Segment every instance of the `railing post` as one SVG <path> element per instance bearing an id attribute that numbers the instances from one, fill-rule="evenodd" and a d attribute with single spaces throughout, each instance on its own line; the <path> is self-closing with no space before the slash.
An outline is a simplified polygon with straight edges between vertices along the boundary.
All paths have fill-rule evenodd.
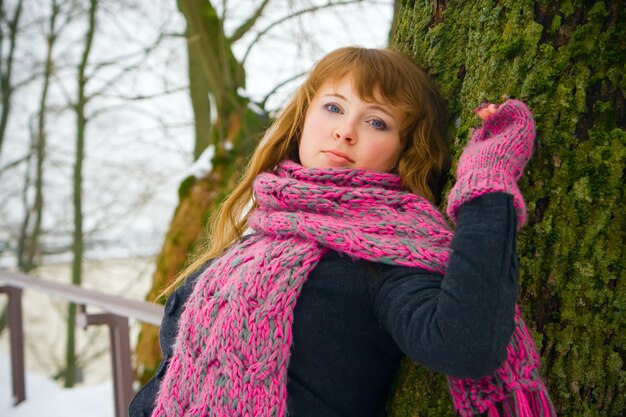
<path id="1" fill-rule="evenodd" d="M 85 326 L 106 324 L 109 328 L 112 362 L 113 387 L 114 391 L 115 411 L 116 417 L 126 417 L 128 413 L 128 408 L 134 394 L 132 386 L 133 378 L 131 361 L 130 338 L 128 318 L 110 313 L 92 314 L 86 314 L 83 307 L 81 313 L 85 315 L 81 318 Z"/>
<path id="2" fill-rule="evenodd" d="M 21 298 L 22 288 L 41 291 L 47 294 L 81 305 L 89 305 L 103 309 L 107 313 L 97 314 L 86 314 L 84 306 L 77 317 L 77 324 L 85 327 L 91 324 L 105 324 L 109 326 L 112 359 L 115 411 L 117 417 L 127 417 L 127 409 L 134 394 L 132 389 L 133 377 L 131 361 L 130 338 L 128 316 L 150 324 L 159 325 L 163 315 L 163 306 L 129 299 L 82 288 L 76 286 L 49 281 L 24 274 L 0 270 L 0 281 L 6 286 L 0 286 L 0 291 L 9 294 L 8 318 L 10 334 L 14 406 L 25 400 L 23 336 Z"/>
<path id="3" fill-rule="evenodd" d="M 7 293 L 8 297 L 8 322 L 10 346 L 11 365 L 13 405 L 17 405 L 24 401 L 26 397 L 25 392 L 25 378 L 24 355 L 23 332 L 22 307 L 21 299 L 22 289 L 9 286 L 1 286 L 0 293 Z"/>

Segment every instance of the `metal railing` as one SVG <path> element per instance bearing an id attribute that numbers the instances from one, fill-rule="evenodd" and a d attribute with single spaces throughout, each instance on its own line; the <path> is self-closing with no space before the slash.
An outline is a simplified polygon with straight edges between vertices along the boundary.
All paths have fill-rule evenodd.
<path id="1" fill-rule="evenodd" d="M 72 285 L 57 283 L 14 272 L 0 271 L 0 283 L 5 283 L 0 288 L 0 293 L 8 294 L 8 323 L 10 346 L 13 405 L 17 405 L 26 399 L 25 380 L 22 305 L 21 297 L 23 289 L 40 291 L 52 296 L 80 305 L 77 324 L 83 327 L 105 324 L 109 327 L 111 349 L 115 413 L 116 417 L 127 416 L 128 406 L 134 394 L 132 387 L 133 380 L 128 319 L 132 318 L 151 324 L 160 325 L 163 314 L 162 306 L 106 294 Z M 105 313 L 91 314 L 86 313 L 86 305 L 102 308 Z"/>

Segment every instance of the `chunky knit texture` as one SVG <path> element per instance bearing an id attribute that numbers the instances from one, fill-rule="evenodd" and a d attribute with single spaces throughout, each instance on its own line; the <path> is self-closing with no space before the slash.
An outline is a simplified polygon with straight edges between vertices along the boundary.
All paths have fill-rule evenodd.
<path id="1" fill-rule="evenodd" d="M 249 225 L 255 232 L 251 237 L 237 243 L 210 265 L 198 281 L 182 315 L 174 353 L 158 394 L 153 416 L 221 416 L 282 417 L 286 415 L 287 373 L 292 335 L 293 310 L 303 284 L 324 253 L 331 249 L 361 259 L 395 265 L 415 266 L 444 274 L 449 257 L 452 233 L 443 217 L 433 205 L 423 198 L 400 190 L 400 178 L 391 174 L 343 169 L 307 169 L 286 160 L 274 172 L 259 175 L 254 184 L 254 194 L 259 207 L 249 218 Z M 534 416 L 541 410 L 553 411 L 538 372 L 540 362 L 518 311 L 516 319 L 517 327 L 508 349 L 508 360 L 495 375 L 477 380 L 449 380 L 455 406 L 463 417 L 486 411 L 496 413 L 495 402 L 503 402 L 503 416 Z"/>
<path id="2" fill-rule="evenodd" d="M 508 100 L 498 108 L 496 113 L 483 122 L 482 127 L 474 131 L 458 162 L 457 169 L 457 181 L 449 194 L 447 212 L 450 218 L 455 221 L 458 210 L 463 203 L 486 193 L 499 191 L 513 194 L 519 229 L 525 223 L 527 218 L 525 202 L 517 184 L 531 156 L 535 135 L 535 124 L 531 113 L 524 103 L 518 100 Z"/>

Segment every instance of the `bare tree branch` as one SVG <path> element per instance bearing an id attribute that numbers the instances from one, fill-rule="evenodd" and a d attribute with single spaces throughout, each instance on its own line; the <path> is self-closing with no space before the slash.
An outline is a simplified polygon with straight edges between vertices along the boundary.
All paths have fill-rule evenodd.
<path id="1" fill-rule="evenodd" d="M 114 65 L 119 65 L 120 62 L 136 57 L 140 55 L 142 60 L 159 46 L 165 37 L 165 33 L 159 33 L 154 42 L 153 42 L 148 46 L 132 52 L 114 57 L 106 61 L 102 61 L 92 66 L 93 70 L 92 74 L 93 73 L 102 68 Z"/>
<path id="2" fill-rule="evenodd" d="M 144 63 L 146 58 L 161 42 L 163 38 L 161 33 L 155 40 L 155 42 L 149 46 L 139 51 L 134 52 L 125 56 L 126 58 L 142 54 L 137 61 L 120 69 L 115 75 L 111 77 L 97 90 L 93 92 L 87 97 L 87 101 L 90 101 L 93 97 L 101 95 L 131 71 L 139 67 Z M 116 64 L 116 62 L 112 61 L 111 62 L 103 63 L 97 65 L 89 78 L 93 77 L 93 74 L 99 69 L 107 65 Z"/>
<path id="3" fill-rule="evenodd" d="M 154 120 L 158 121 L 162 120 L 159 114 L 155 112 L 151 112 L 145 109 L 134 106 L 129 103 L 122 103 L 120 104 L 112 105 L 103 107 L 91 112 L 87 119 L 89 120 L 93 120 L 105 114 L 118 110 L 122 110 L 131 111 Z"/>
<path id="4" fill-rule="evenodd" d="M 107 98 L 116 98 L 128 101 L 138 101 L 149 100 L 189 90 L 189 85 L 182 86 L 168 89 L 152 94 L 126 95 L 119 94 L 121 95 L 101 94 L 100 97 Z"/>
<path id="5" fill-rule="evenodd" d="M 262 14 L 265 8 L 269 2 L 269 0 L 264 0 L 262 3 L 252 16 L 245 21 L 242 25 L 238 27 L 230 38 L 230 42 L 233 43 L 240 39 L 243 36 L 252 28 L 258 19 Z"/>
<path id="6" fill-rule="evenodd" d="M 11 169 L 12 169 L 20 165 L 31 157 L 32 152 L 33 151 L 29 152 L 25 155 L 13 161 L 8 163 L 0 168 L 0 176 Z"/>
<path id="7" fill-rule="evenodd" d="M 278 19 L 267 26 L 264 29 L 257 33 L 255 37 L 248 46 L 240 63 L 244 65 L 249 54 L 253 46 L 266 34 L 275 27 L 286 21 L 306 14 L 315 12 L 326 8 L 342 6 L 362 2 L 365 0 L 349 0 L 333 2 L 329 0 L 327 3 L 320 5 L 312 6 L 308 8 L 302 9 Z"/>
<path id="8" fill-rule="evenodd" d="M 274 87 L 262 100 L 259 104 L 260 107 L 264 109 L 269 98 L 285 85 L 305 75 L 307 73 L 305 72 L 300 72 L 285 80 L 284 80 L 275 86 Z"/>

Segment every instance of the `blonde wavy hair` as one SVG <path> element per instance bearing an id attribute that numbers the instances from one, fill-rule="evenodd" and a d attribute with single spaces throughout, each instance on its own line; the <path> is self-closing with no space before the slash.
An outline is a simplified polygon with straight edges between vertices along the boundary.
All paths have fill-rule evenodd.
<path id="1" fill-rule="evenodd" d="M 171 292 L 185 276 L 202 266 L 205 262 L 222 254 L 239 239 L 247 228 L 247 219 L 256 206 L 252 191 L 252 183 L 259 173 L 274 169 L 280 161 L 287 159 L 299 162 L 299 142 L 308 108 L 316 93 L 323 84 L 340 80 L 349 74 L 352 78 L 354 90 L 362 100 L 384 104 L 400 111 L 404 116 L 401 128 L 402 151 L 397 166 L 392 170 L 401 177 L 404 190 L 423 196 L 433 202 L 437 202 L 445 182 L 450 160 L 447 138 L 447 116 L 445 103 L 437 87 L 424 70 L 403 54 L 389 49 L 370 49 L 355 47 L 344 47 L 329 53 L 315 65 L 305 81 L 263 137 L 250 159 L 237 186 L 216 211 L 212 219 L 210 232 L 203 253 L 183 271 L 165 293 Z"/>

